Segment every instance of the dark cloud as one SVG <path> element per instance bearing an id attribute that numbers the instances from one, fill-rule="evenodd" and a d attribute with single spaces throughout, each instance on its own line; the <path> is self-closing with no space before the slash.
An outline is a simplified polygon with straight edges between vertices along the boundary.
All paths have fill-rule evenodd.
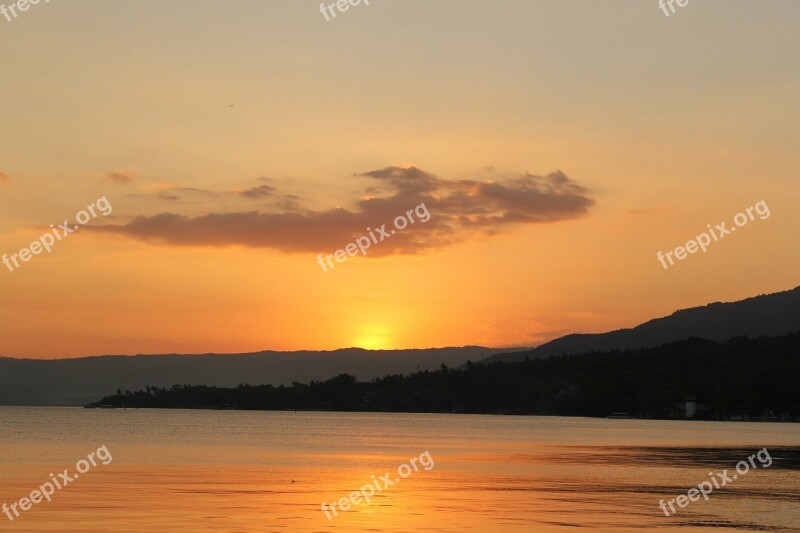
<path id="1" fill-rule="evenodd" d="M 252 199 L 261 199 L 267 197 L 272 197 L 276 195 L 276 191 L 275 187 L 268 185 L 262 185 L 244 191 L 238 192 L 241 196 Z"/>
<path id="2" fill-rule="evenodd" d="M 398 167 L 386 167 L 386 168 L 360 174 L 362 176 L 371 178 L 383 182 L 384 189 L 393 190 L 398 196 L 419 195 L 433 192 L 437 187 L 437 183 L 441 181 L 434 176 L 415 167 L 404 168 Z"/>
<path id="3" fill-rule="evenodd" d="M 275 212 L 266 213 L 257 211 L 213 213 L 193 217 L 175 213 L 164 213 L 153 216 L 140 216 L 123 225 L 92 226 L 92 231 L 120 234 L 148 242 L 176 246 L 204 246 L 221 247 L 234 245 L 271 248 L 287 252 L 317 252 L 338 250 L 366 233 L 366 227 L 376 228 L 385 223 L 389 231 L 395 218 L 424 203 L 430 215 L 429 221 L 411 224 L 371 250 L 371 256 L 398 253 L 411 254 L 460 242 L 476 234 L 488 236 L 509 231 L 513 225 L 556 222 L 585 216 L 595 202 L 588 190 L 558 171 L 542 177 L 526 173 L 512 178 L 494 181 L 445 180 L 415 167 L 388 167 L 357 175 L 377 182 L 351 209 L 334 209 L 323 211 L 300 210 L 297 196 L 278 194 L 274 187 L 265 185 L 239 192 L 241 196 L 253 199 L 283 197 Z"/>

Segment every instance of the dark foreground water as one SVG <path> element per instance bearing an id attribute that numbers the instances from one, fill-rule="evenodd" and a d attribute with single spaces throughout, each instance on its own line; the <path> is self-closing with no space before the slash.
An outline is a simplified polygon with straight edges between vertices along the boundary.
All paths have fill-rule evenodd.
<path id="1" fill-rule="evenodd" d="M 0 504 L 18 505 L 0 517 L 0 531 L 119 532 L 236 531 L 634 531 L 657 528 L 663 531 L 800 531 L 800 424 L 688 422 L 504 416 L 201 411 L 104 410 L 0 407 Z M 713 488 L 707 500 L 689 501 L 668 518 L 658 506 L 713 478 L 721 485 L 725 468 L 728 485 Z M 39 503 L 20 501 L 52 479 L 68 484 Z M 320 507 L 351 496 L 356 503 L 336 504 L 336 515 Z M 765 447 L 767 452 L 747 463 L 749 457 Z M 69 483 L 59 476 L 68 468 Z"/>

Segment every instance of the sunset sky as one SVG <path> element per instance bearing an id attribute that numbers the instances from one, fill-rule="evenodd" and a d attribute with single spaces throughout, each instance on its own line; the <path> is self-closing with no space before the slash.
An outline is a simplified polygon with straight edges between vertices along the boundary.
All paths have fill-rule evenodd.
<path id="1" fill-rule="evenodd" d="M 695 0 L 666 18 L 655 1 L 372 0 L 326 21 L 315 1 L 59 0 L 37 4 L 10 22 L 0 17 L 0 254 L 12 255 L 103 196 L 114 209 L 12 271 L 0 264 L 0 355 L 50 358 L 105 354 L 239 352 L 273 350 L 535 345 L 563 334 L 626 328 L 681 308 L 784 290 L 800 285 L 800 61 L 800 1 Z M 317 261 L 424 201 L 432 216 L 325 273 Z M 655 257 L 678 246 L 762 200 L 772 212 L 666 270 Z"/>

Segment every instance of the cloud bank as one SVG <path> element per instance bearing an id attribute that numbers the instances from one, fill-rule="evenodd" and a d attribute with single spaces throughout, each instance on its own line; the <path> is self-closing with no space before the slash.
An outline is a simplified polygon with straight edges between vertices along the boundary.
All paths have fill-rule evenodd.
<path id="1" fill-rule="evenodd" d="M 177 213 L 162 213 L 151 216 L 137 216 L 125 224 L 93 226 L 92 231 L 116 234 L 155 244 L 174 246 L 207 246 L 214 247 L 241 246 L 273 249 L 289 253 L 309 252 L 316 253 L 337 249 L 365 233 L 365 227 L 391 226 L 393 219 L 424 201 L 431 214 L 430 222 L 411 226 L 375 249 L 373 255 L 414 254 L 463 241 L 477 234 L 488 235 L 510 230 L 514 225 L 551 223 L 583 217 L 595 203 L 588 190 L 559 171 L 541 177 L 527 173 L 497 181 L 446 180 L 418 168 L 392 166 L 356 175 L 375 182 L 349 209 L 341 208 L 317 211 L 298 209 L 296 203 L 279 208 L 274 212 L 249 211 L 212 213 L 190 216 Z M 239 192 L 240 197 L 251 199 L 269 198 L 280 194 L 272 185 L 261 185 Z"/>

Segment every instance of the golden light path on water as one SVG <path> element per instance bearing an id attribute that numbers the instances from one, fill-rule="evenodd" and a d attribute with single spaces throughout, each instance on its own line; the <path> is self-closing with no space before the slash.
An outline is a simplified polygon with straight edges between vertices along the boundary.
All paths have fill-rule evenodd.
<path id="1" fill-rule="evenodd" d="M 65 408 L 0 408 L 0 503 L 14 503 L 48 480 L 50 472 L 74 471 L 76 461 L 105 444 L 114 459 L 107 465 L 99 464 L 53 495 L 52 502 L 41 501 L 12 521 L 0 514 L 0 529 L 7 531 L 133 532 L 138 531 L 569 531 L 639 531 L 656 527 L 666 531 L 800 530 L 800 477 L 798 469 L 800 424 L 690 422 L 451 415 L 202 411 L 88 410 Z M 736 463 L 766 446 L 775 460 L 770 468 L 758 468 L 668 518 L 658 507 L 659 500 L 674 498 L 707 479 L 709 471 L 734 470 Z M 328 519 L 321 509 L 388 474 L 392 484 L 373 496 Z M 396 469 L 416 458 L 418 469 L 402 480 Z M 420 462 L 422 453 L 429 452 L 431 462 Z"/>

